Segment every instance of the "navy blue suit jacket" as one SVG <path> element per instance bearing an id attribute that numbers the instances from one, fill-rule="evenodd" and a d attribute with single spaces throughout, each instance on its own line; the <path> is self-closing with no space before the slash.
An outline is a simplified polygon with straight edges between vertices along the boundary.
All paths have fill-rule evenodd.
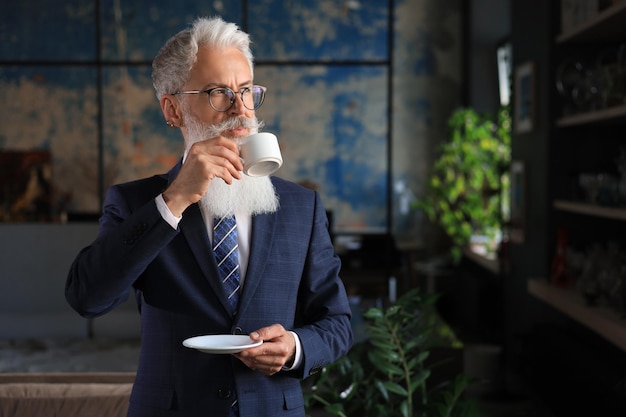
<path id="1" fill-rule="evenodd" d="M 239 399 L 240 417 L 305 416 L 300 380 L 348 352 L 352 342 L 349 304 L 339 275 L 340 265 L 329 236 L 325 211 L 316 192 L 278 178 L 271 178 L 281 202 L 277 213 L 253 216 L 249 262 L 238 313 L 232 317 L 228 307 L 199 207 L 195 204 L 186 209 L 177 231 L 164 221 L 157 210 L 154 198 L 164 190 L 180 169 L 180 163 L 170 173 L 111 187 L 107 192 L 98 236 L 94 242 L 79 253 L 71 267 L 66 284 L 66 297 L 70 305 L 84 317 L 97 317 L 123 303 L 134 289 L 141 315 L 142 348 L 128 416 L 226 416 L 234 395 Z M 281 372 L 270 377 L 251 371 L 231 355 L 207 354 L 182 346 L 183 340 L 193 336 L 213 334 L 244 334 L 277 322 L 298 334 L 303 347 L 303 363 L 297 371 Z"/>

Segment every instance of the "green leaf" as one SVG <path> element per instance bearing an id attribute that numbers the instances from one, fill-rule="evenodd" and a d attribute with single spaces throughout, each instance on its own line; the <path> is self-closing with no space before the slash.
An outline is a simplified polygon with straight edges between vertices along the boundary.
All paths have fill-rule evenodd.
<path id="1" fill-rule="evenodd" d="M 400 405 L 400 411 L 402 416 L 405 417 L 410 417 L 411 415 L 412 414 L 407 401 L 403 401 Z"/>
<path id="2" fill-rule="evenodd" d="M 371 319 L 383 318 L 384 314 L 382 310 L 378 308 L 371 308 L 364 313 L 364 317 Z"/>
<path id="3" fill-rule="evenodd" d="M 404 371 L 399 367 L 387 361 L 382 360 L 374 361 L 370 355 L 370 360 L 373 365 L 380 371 L 385 374 L 395 375 L 400 376 L 404 375 Z"/>
<path id="4" fill-rule="evenodd" d="M 417 358 L 419 362 L 422 362 L 427 359 L 430 355 L 430 351 L 423 351 L 418 354 Z"/>
<path id="5" fill-rule="evenodd" d="M 390 382 L 384 382 L 383 384 L 387 390 L 393 393 L 400 395 L 404 397 L 408 396 L 408 392 L 405 388 L 400 385 L 396 383 Z"/>
<path id="6" fill-rule="evenodd" d="M 325 407 L 325 410 L 330 413 L 336 415 L 343 417 L 344 417 L 348 416 L 345 414 L 343 405 L 339 404 L 332 404 Z"/>
<path id="7" fill-rule="evenodd" d="M 395 346 L 391 344 L 390 343 L 388 339 L 386 340 L 374 339 L 370 339 L 370 343 L 376 348 L 381 351 L 382 351 L 387 355 L 391 357 L 393 354 L 397 355 L 395 351 Z"/>
<path id="8" fill-rule="evenodd" d="M 375 385 L 378 390 L 381 394 L 385 400 L 385 401 L 389 401 L 389 393 L 384 383 L 380 380 L 376 380 L 375 383 Z"/>
<path id="9" fill-rule="evenodd" d="M 411 391 L 416 391 L 418 387 L 425 383 L 425 381 L 429 378 L 431 373 L 430 370 L 423 370 L 418 373 L 418 374 L 411 378 L 411 380 L 410 387 Z"/>

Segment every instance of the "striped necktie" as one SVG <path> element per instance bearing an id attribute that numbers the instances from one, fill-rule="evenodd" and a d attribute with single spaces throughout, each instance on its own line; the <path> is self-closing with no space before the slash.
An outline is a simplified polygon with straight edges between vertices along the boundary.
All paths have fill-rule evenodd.
<path id="1" fill-rule="evenodd" d="M 231 312 L 235 312 L 237 308 L 238 298 L 240 287 L 239 260 L 238 251 L 238 238 L 235 218 L 233 214 L 220 218 L 215 218 L 213 230 L 213 249 L 222 282 L 231 308 Z"/>

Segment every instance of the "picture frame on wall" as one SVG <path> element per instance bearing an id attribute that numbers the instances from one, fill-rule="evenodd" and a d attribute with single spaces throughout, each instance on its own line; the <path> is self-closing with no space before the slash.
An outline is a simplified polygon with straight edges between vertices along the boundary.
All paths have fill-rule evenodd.
<path id="1" fill-rule="evenodd" d="M 18 151 L 6 151 L 0 150 L 0 223 L 7 222 L 44 222 L 53 221 L 53 209 L 56 205 L 54 199 L 53 187 L 51 179 L 52 167 L 52 161 L 51 152 L 46 150 Z"/>
<path id="2" fill-rule="evenodd" d="M 533 62 L 528 61 L 517 66 L 515 70 L 514 110 L 514 118 L 513 122 L 516 133 L 522 133 L 531 132 L 534 128 L 535 120 L 535 108 L 536 104 L 535 93 L 535 66 Z"/>

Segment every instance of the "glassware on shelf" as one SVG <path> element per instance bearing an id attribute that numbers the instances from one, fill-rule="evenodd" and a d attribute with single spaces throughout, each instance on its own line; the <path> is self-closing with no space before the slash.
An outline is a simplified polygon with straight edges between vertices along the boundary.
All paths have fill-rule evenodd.
<path id="1" fill-rule="evenodd" d="M 585 67 L 582 61 L 575 59 L 567 59 L 558 66 L 556 77 L 556 87 L 563 100 L 563 115 L 571 115 L 579 112 L 584 105 L 584 101 L 581 92 L 585 83 Z"/>
<path id="2" fill-rule="evenodd" d="M 601 49 L 592 57 L 581 58 L 577 57 L 571 57 L 563 60 L 556 70 L 556 87 L 559 94 L 562 98 L 562 115 L 568 116 L 580 113 L 599 110 L 610 107 L 626 104 L 626 42 L 616 46 L 612 46 Z"/>
<path id="3" fill-rule="evenodd" d="M 605 206 L 616 206 L 620 204 L 619 183 L 618 179 L 613 175 L 601 172 L 599 173 L 581 173 L 579 176 L 579 185 L 582 190 L 585 197 L 585 201 L 591 204 Z"/>
<path id="4" fill-rule="evenodd" d="M 624 104 L 625 94 L 625 81 L 626 72 L 624 66 L 624 58 L 626 43 L 615 47 L 605 48 L 598 53 L 594 67 L 592 71 L 592 79 L 598 89 L 598 96 L 599 102 L 596 104 L 601 108 L 611 107 Z"/>

